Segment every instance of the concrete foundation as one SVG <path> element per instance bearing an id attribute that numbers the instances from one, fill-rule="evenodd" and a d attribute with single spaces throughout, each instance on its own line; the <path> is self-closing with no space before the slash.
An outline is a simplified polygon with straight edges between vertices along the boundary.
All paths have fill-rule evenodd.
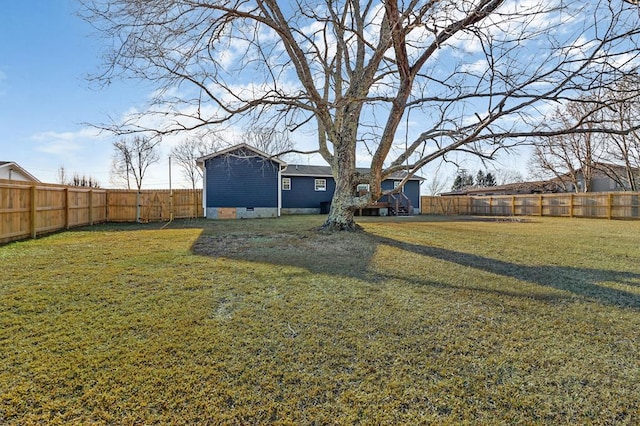
<path id="1" fill-rule="evenodd" d="M 229 207 L 222 208 L 219 207 L 215 208 L 206 208 L 206 218 L 211 219 L 239 219 L 262 218 L 266 218 L 277 217 L 277 208 L 255 207 L 251 208 L 243 207 L 227 208 Z"/>

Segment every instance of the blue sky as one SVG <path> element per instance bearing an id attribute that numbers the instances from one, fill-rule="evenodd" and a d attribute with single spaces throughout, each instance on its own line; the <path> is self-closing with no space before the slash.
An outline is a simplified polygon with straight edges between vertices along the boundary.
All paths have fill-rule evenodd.
<path id="1" fill-rule="evenodd" d="M 109 116 L 119 117 L 131 107 L 143 104 L 150 89 L 137 82 L 118 81 L 106 88 L 93 88 L 85 76 L 100 71 L 101 40 L 94 36 L 92 27 L 75 15 L 78 5 L 74 0 L 40 0 L 18 1 L 2 0 L 0 8 L 0 161 L 15 161 L 41 180 L 47 182 L 57 182 L 57 169 L 63 165 L 69 174 L 91 175 L 104 186 L 109 186 L 109 171 L 112 152 L 111 139 L 107 134 L 97 138 L 96 131 L 86 124 L 107 122 Z M 168 187 L 168 173 L 162 173 L 168 166 L 168 160 L 164 157 L 149 180 L 149 186 Z"/>
<path id="2" fill-rule="evenodd" d="M 40 0 L 18 1 L 0 0 L 0 161 L 14 161 L 43 182 L 59 183 L 58 170 L 63 167 L 70 178 L 74 173 L 93 177 L 104 187 L 113 187 L 110 176 L 114 136 L 104 132 L 100 134 L 93 125 L 110 122 L 110 117 L 121 118 L 133 109 L 143 110 L 153 89 L 142 82 L 130 80 L 114 80 L 109 87 L 99 87 L 88 80 L 88 75 L 101 72 L 103 41 L 97 37 L 92 27 L 76 15 L 80 5 L 74 0 Z M 163 143 L 160 162 L 150 167 L 143 181 L 143 188 L 169 188 L 169 159 L 170 143 Z M 172 173 L 173 188 L 189 188 L 190 184 L 181 177 L 180 169 L 174 163 Z"/>
<path id="3" fill-rule="evenodd" d="M 103 187 L 114 186 L 109 182 L 113 136 L 98 133 L 89 123 L 98 124 L 108 122 L 110 117 L 122 117 L 133 108 L 143 108 L 152 89 L 138 81 L 116 81 L 107 88 L 92 87 L 86 76 L 100 71 L 101 62 L 102 40 L 96 37 L 91 26 L 75 15 L 79 6 L 75 0 L 38 0 L 20 1 L 0 0 L 0 161 L 15 161 L 42 181 L 56 183 L 59 166 L 64 166 L 68 176 L 76 173 L 96 178 Z M 169 188 L 168 147 L 164 144 L 160 163 L 151 167 L 144 181 L 144 188 Z M 518 167 L 523 175 L 522 159 L 510 157 L 497 167 L 513 169 Z M 174 169 L 172 183 L 175 188 L 188 186 L 180 177 L 179 171 Z M 481 165 L 474 163 L 468 167 L 474 173 Z M 452 180 L 455 170 L 446 171 L 446 177 Z M 420 174 L 428 177 L 429 169 Z"/>

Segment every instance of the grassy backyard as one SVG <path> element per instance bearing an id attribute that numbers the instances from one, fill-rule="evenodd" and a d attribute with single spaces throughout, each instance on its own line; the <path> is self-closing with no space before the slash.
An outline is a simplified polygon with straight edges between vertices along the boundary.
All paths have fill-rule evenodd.
<path id="1" fill-rule="evenodd" d="M 640 222 L 568 219 L 530 218 L 520 222 L 490 219 L 420 217 L 395 220 L 364 218 L 360 222 L 366 232 L 346 235 L 319 234 L 312 229 L 322 223 L 322 216 L 307 216 L 247 221 L 177 221 L 160 230 L 162 224 L 94 226 L 0 247 L 0 424 L 157 424 L 457 424 L 461 423 L 640 424 Z"/>

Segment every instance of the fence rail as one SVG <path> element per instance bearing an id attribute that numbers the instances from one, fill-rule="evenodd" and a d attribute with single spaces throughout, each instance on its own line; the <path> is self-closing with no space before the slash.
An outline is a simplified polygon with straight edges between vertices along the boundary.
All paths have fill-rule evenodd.
<path id="1" fill-rule="evenodd" d="M 456 215 L 530 216 L 578 217 L 591 218 L 624 219 L 640 219 L 640 192 L 611 192 L 607 193 L 538 194 L 491 196 L 421 196 L 421 214 Z"/>
<path id="2" fill-rule="evenodd" d="M 135 190 L 107 190 L 108 222 L 126 222 L 135 221 L 138 216 L 142 222 L 169 220 L 173 214 L 173 218 L 184 218 L 203 217 L 202 190 L 181 190 L 144 190 L 139 192 Z"/>
<path id="3" fill-rule="evenodd" d="M 147 190 L 139 191 L 99 189 L 17 181 L 0 180 L 0 243 L 29 238 L 34 238 L 39 235 L 69 228 L 107 222 L 159 221 L 173 218 L 203 217 L 202 190 Z"/>

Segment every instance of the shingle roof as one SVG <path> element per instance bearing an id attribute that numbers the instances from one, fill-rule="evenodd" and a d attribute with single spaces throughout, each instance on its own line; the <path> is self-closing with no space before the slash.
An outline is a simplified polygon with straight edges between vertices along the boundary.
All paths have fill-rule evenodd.
<path id="1" fill-rule="evenodd" d="M 204 161 L 213 158 L 236 151 L 244 152 L 249 151 L 259 156 L 273 161 L 282 165 L 285 165 L 286 163 L 276 157 L 273 157 L 245 143 L 240 143 L 242 144 L 235 145 L 214 153 L 196 159 L 196 164 L 204 164 Z"/>
<path id="2" fill-rule="evenodd" d="M 438 194 L 442 196 L 451 196 L 482 195 L 486 193 L 490 193 L 493 195 L 511 195 L 520 194 L 543 193 L 555 193 L 561 189 L 555 179 L 552 180 L 519 182 L 485 187 L 477 187 L 475 186 L 455 191 L 445 192 Z"/>
<path id="3" fill-rule="evenodd" d="M 283 176 L 307 176 L 328 177 L 332 176 L 331 168 L 329 166 L 307 165 L 288 164 L 287 168 L 282 173 Z"/>
<path id="4" fill-rule="evenodd" d="M 333 175 L 330 166 L 306 165 L 289 164 L 286 169 L 282 173 L 283 176 L 301 176 L 324 177 L 332 177 Z M 406 172 L 401 171 L 393 173 L 390 177 L 390 179 L 394 179 L 401 180 L 406 176 Z M 366 168 L 356 168 L 356 171 L 360 173 L 368 173 L 370 169 Z M 408 180 L 425 180 L 422 177 L 414 175 Z"/>
<path id="5" fill-rule="evenodd" d="M 330 166 L 308 165 L 288 164 L 277 158 L 269 155 L 245 143 L 242 143 L 211 154 L 199 158 L 195 161 L 202 167 L 206 160 L 238 150 L 247 150 L 262 157 L 267 158 L 287 167 L 282 173 L 283 176 L 300 176 L 323 177 L 332 177 L 333 175 Z M 401 171 L 393 173 L 389 179 L 402 180 L 406 176 L 406 172 Z M 370 169 L 364 168 L 356 168 L 357 172 L 363 173 L 368 173 Z M 425 178 L 415 175 L 408 180 L 423 180 Z"/>

